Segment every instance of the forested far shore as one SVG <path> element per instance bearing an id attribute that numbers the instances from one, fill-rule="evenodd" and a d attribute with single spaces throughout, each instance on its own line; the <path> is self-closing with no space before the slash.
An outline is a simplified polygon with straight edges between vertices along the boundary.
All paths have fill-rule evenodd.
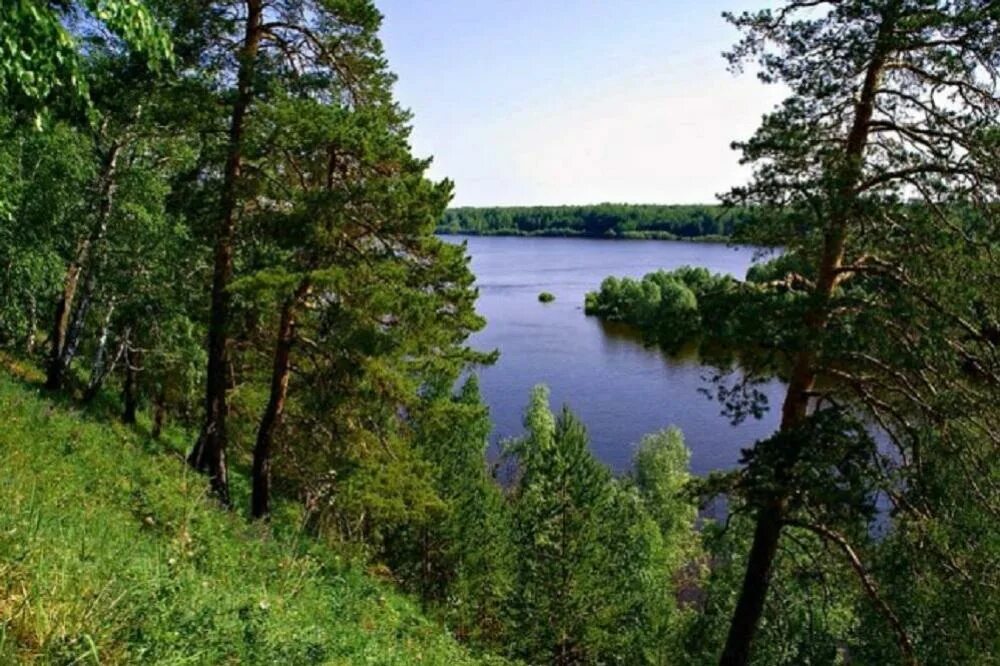
<path id="1" fill-rule="evenodd" d="M 602 203 L 594 205 L 495 207 L 454 207 L 447 210 L 437 228 L 438 233 L 447 234 L 531 236 L 576 236 L 602 238 L 639 239 L 725 241 L 752 218 L 752 212 L 745 208 L 706 204 L 667 205 Z"/>

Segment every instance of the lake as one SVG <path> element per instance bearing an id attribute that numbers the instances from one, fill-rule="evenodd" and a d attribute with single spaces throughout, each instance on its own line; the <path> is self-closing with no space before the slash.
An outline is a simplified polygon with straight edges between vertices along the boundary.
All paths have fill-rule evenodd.
<path id="1" fill-rule="evenodd" d="M 473 346 L 482 350 L 499 349 L 501 356 L 496 365 L 478 370 L 483 398 L 489 406 L 494 425 L 493 442 L 523 433 L 522 418 L 532 386 L 543 383 L 549 386 L 554 410 L 567 403 L 589 428 L 594 455 L 618 473 L 629 469 L 637 443 L 643 435 L 675 424 L 683 431 L 692 455 L 692 472 L 701 475 L 713 470 L 733 468 L 742 449 L 776 430 L 783 386 L 777 381 L 763 387 L 772 407 L 764 417 L 734 426 L 721 413 L 719 404 L 698 391 L 708 387 L 712 369 L 701 365 L 696 357 L 672 358 L 656 348 L 648 348 L 629 330 L 583 315 L 584 294 L 597 288 L 608 275 L 639 277 L 650 271 L 693 265 L 743 278 L 755 258 L 755 249 L 718 244 L 665 241 L 619 241 L 577 238 L 490 237 L 445 236 L 449 242 L 467 242 L 480 293 L 477 310 L 487 319 L 487 327 L 472 338 Z M 557 299 L 544 305 L 537 300 L 541 291 L 551 292 Z"/>

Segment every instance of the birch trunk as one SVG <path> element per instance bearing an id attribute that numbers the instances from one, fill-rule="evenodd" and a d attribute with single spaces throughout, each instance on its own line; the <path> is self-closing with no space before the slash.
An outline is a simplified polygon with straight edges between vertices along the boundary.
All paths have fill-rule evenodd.
<path id="1" fill-rule="evenodd" d="M 99 203 L 96 221 L 90 235 L 79 244 L 73 260 L 67 268 L 63 289 L 57 304 L 50 341 L 50 358 L 47 376 L 46 387 L 52 390 L 57 390 L 63 387 L 68 366 L 66 354 L 73 305 L 81 275 L 90 262 L 91 254 L 99 244 L 103 242 L 114 203 L 118 159 L 122 148 L 122 143 L 116 140 L 111 145 L 103 161 L 100 183 Z M 87 314 L 85 310 L 82 317 L 77 317 L 80 321 L 76 326 L 82 326 L 82 319 Z M 75 355 L 75 342 L 71 351 Z M 72 360 L 72 353 L 68 359 Z"/>

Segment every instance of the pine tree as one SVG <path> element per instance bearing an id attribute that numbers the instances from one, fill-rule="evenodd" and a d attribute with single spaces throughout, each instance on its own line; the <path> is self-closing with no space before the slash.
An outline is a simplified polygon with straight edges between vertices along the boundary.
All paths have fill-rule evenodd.
<path id="1" fill-rule="evenodd" d="M 381 67 L 380 47 L 376 35 L 381 16 L 370 2 L 327 3 L 317 2 L 247 0 L 215 3 L 196 14 L 206 19 L 206 52 L 218 69 L 217 84 L 231 94 L 227 146 L 215 226 L 204 422 L 201 433 L 188 458 L 191 465 L 209 475 L 215 493 L 224 504 L 229 504 L 226 452 L 228 439 L 226 425 L 230 338 L 232 333 L 230 284 L 233 278 L 239 219 L 244 209 L 253 206 L 246 174 L 247 130 L 257 103 L 270 86 L 294 88 L 301 81 L 327 81 L 327 90 L 351 98 L 362 98 L 367 93 L 372 69 Z M 239 45 L 235 52 L 229 52 L 226 45 L 235 42 Z M 225 19 L 232 10 L 241 20 Z"/>
<path id="2" fill-rule="evenodd" d="M 255 241 L 261 268 L 237 284 L 236 291 L 265 293 L 278 302 L 278 324 L 268 401 L 259 427 L 254 454 L 252 516 L 261 517 L 268 513 L 271 454 L 288 397 L 294 349 L 302 328 L 313 343 L 315 371 L 323 372 L 329 361 L 347 354 L 380 357 L 387 405 L 416 400 L 421 382 L 443 375 L 453 380 L 467 362 L 481 357 L 462 346 L 466 337 L 483 323 L 473 310 L 474 295 L 462 248 L 445 244 L 433 236 L 433 229 L 451 194 L 450 182 L 432 183 L 423 177 L 428 162 L 411 157 L 406 140 L 406 114 L 393 105 L 386 83 L 392 79 L 380 68 L 374 68 L 370 80 L 355 80 L 350 87 L 366 100 L 356 105 L 325 101 L 345 98 L 345 91 L 326 82 L 312 90 L 302 84 L 283 95 L 275 90 L 249 127 L 253 141 L 247 156 L 270 174 L 259 184 L 261 201 L 288 201 L 281 207 L 264 205 L 245 216 L 244 227 Z M 339 337 L 354 325 L 367 332 L 374 347 Z M 410 369 L 427 366 L 423 380 Z"/>
<path id="3" fill-rule="evenodd" d="M 508 446 L 507 453 L 514 457 L 519 477 L 512 495 L 516 560 L 515 589 L 511 602 L 517 654 L 530 660 L 558 664 L 598 663 L 669 664 L 674 655 L 668 641 L 675 607 L 672 580 L 678 564 L 638 488 L 626 480 L 617 480 L 591 456 L 586 428 L 564 407 L 557 420 L 549 410 L 547 389 L 535 388 L 524 420 L 528 435 Z M 690 505 L 680 510 L 682 516 L 690 515 Z"/>
<path id="4" fill-rule="evenodd" d="M 421 591 L 430 591 L 433 598 L 444 607 L 445 616 L 459 635 L 477 643 L 502 648 L 506 625 L 506 604 L 511 593 L 513 565 L 510 512 L 502 490 L 487 467 L 488 436 L 492 426 L 487 408 L 482 402 L 476 375 L 470 375 L 457 395 L 442 398 L 431 397 L 415 420 L 419 427 L 418 446 L 436 471 L 436 486 L 445 508 L 438 520 L 423 531 L 428 543 L 434 544 L 439 556 L 420 572 L 430 576 L 431 580 L 421 584 Z"/>
<path id="5" fill-rule="evenodd" d="M 791 95 L 740 148 L 756 169 L 752 184 L 734 191 L 731 200 L 779 214 L 760 216 L 751 236 L 756 242 L 785 245 L 808 269 L 785 283 L 794 294 L 791 306 L 768 314 L 780 322 L 790 366 L 779 435 L 754 447 L 744 487 L 756 512 L 756 526 L 742 587 L 721 663 L 748 664 L 752 640 L 761 618 L 782 533 L 787 528 L 818 535 L 851 562 L 863 590 L 895 638 L 902 661 L 916 661 L 914 646 L 896 613 L 884 603 L 852 540 L 870 511 L 862 489 L 874 481 L 900 512 L 934 513 L 931 503 L 916 508 L 899 490 L 920 485 L 920 432 L 926 427 L 945 434 L 954 453 L 971 461 L 980 455 L 953 435 L 969 429 L 996 442 L 996 426 L 979 417 L 993 408 L 999 384 L 994 373 L 997 341 L 989 334 L 1000 311 L 987 277 L 996 267 L 991 255 L 996 239 L 998 88 L 994 73 L 1000 65 L 998 8 L 995 3 L 972 0 L 945 4 L 905 0 L 860 0 L 848 2 L 785 2 L 780 8 L 728 17 L 746 35 L 729 56 L 734 66 L 756 59 L 762 81 L 787 84 Z M 884 431 L 898 455 L 890 461 L 849 433 L 856 413 L 863 413 Z M 978 498 L 984 508 L 992 504 L 989 491 Z M 851 496 L 828 502 L 843 491 Z"/>

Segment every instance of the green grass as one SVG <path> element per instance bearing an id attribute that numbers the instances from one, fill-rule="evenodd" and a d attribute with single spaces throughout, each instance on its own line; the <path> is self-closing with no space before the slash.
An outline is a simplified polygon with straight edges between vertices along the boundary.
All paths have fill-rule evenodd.
<path id="1" fill-rule="evenodd" d="M 221 511 L 205 495 L 205 480 L 187 470 L 180 457 L 181 435 L 173 443 L 157 442 L 104 416 L 54 401 L 38 388 L 37 379 L 21 368 L 22 379 L 0 370 L 0 663 L 63 664 L 485 664 L 456 643 L 442 627 L 424 618 L 413 602 L 297 529 L 297 513 L 287 506 L 270 527 L 248 524 L 241 514 Z"/>

